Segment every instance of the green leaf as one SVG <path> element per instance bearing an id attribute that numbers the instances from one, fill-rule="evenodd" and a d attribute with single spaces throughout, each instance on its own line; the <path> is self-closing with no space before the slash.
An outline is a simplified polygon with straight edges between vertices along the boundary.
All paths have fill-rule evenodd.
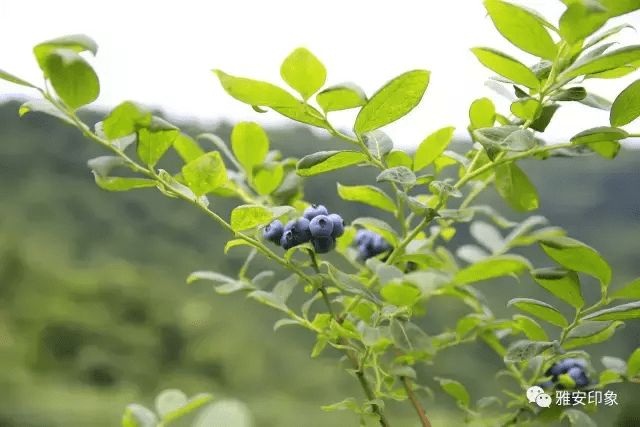
<path id="1" fill-rule="evenodd" d="M 151 113 L 146 109 L 131 101 L 125 101 L 113 109 L 105 119 L 103 123 L 103 130 L 107 139 L 111 140 L 123 137 L 134 133 L 141 128 L 149 127 L 151 124 Z"/>
<path id="2" fill-rule="evenodd" d="M 33 88 L 38 89 L 37 86 L 34 85 L 26 81 L 7 72 L 0 69 L 0 79 L 13 83 L 24 86 Z"/>
<path id="3" fill-rule="evenodd" d="M 323 262 L 322 264 L 328 268 L 328 272 L 334 284 L 340 289 L 351 294 L 359 295 L 377 304 L 381 304 L 381 301 L 369 290 L 365 284 L 358 279 L 339 270 L 329 263 Z"/>
<path id="4" fill-rule="evenodd" d="M 328 412 L 332 412 L 336 410 L 341 410 L 350 409 L 357 412 L 360 410 L 358 406 L 355 402 L 355 398 L 348 398 L 340 402 L 330 405 L 321 406 L 321 409 Z"/>
<path id="5" fill-rule="evenodd" d="M 227 172 L 219 152 L 209 152 L 188 163 L 182 167 L 182 174 L 186 184 L 194 193 L 198 197 L 208 193 L 212 192 L 222 186 L 227 180 Z"/>
<path id="6" fill-rule="evenodd" d="M 573 45 L 592 34 L 604 25 L 608 19 L 607 9 L 596 1 L 577 1 L 569 5 L 561 17 L 559 23 L 560 36 L 571 45 Z"/>
<path id="7" fill-rule="evenodd" d="M 254 106 L 281 107 L 293 107 L 298 108 L 299 101 L 289 93 L 283 89 L 269 83 L 233 76 L 216 69 L 212 71 L 217 75 L 224 90 L 232 97 L 244 103 Z"/>
<path id="8" fill-rule="evenodd" d="M 234 231 L 240 231 L 250 229 L 262 224 L 265 224 L 271 220 L 274 214 L 266 208 L 260 205 L 242 205 L 235 208 L 231 213 L 231 225 Z"/>
<path id="9" fill-rule="evenodd" d="M 519 211 L 529 211 L 537 209 L 539 205 L 538 195 L 535 188 L 521 169 L 514 163 L 503 163 L 496 168 L 495 175 L 495 185 L 498 192 L 513 209 Z"/>
<path id="10" fill-rule="evenodd" d="M 385 161 L 388 167 L 391 168 L 399 166 L 403 166 L 409 169 L 413 169 L 413 161 L 411 157 L 406 152 L 399 150 L 394 149 L 389 152 L 385 157 Z"/>
<path id="11" fill-rule="evenodd" d="M 396 206 L 393 200 L 379 188 L 372 186 L 344 186 L 337 182 L 338 195 L 344 200 L 367 204 L 390 212 L 396 212 Z"/>
<path id="12" fill-rule="evenodd" d="M 292 274 L 285 279 L 280 281 L 274 286 L 273 293 L 275 295 L 282 301 L 286 303 L 287 300 L 290 296 L 294 289 L 298 284 L 300 280 L 299 276 L 296 274 Z"/>
<path id="13" fill-rule="evenodd" d="M 155 407 L 156 411 L 160 416 L 163 419 L 172 412 L 176 411 L 187 405 L 188 401 L 187 396 L 182 391 L 175 389 L 170 389 L 164 391 L 157 396 L 155 402 Z"/>
<path id="14" fill-rule="evenodd" d="M 213 396 L 206 394 L 199 394 L 188 400 L 187 404 L 172 412 L 168 414 L 163 417 L 163 423 L 167 425 L 171 424 L 176 420 L 182 417 L 191 413 L 212 401 Z"/>
<path id="15" fill-rule="evenodd" d="M 624 89 L 615 99 L 611 108 L 610 117 L 610 122 L 612 126 L 623 126 L 630 123 L 640 115 L 640 80 L 636 80 Z"/>
<path id="16" fill-rule="evenodd" d="M 557 51 L 557 47 L 550 35 L 538 17 L 530 12 L 515 5 L 497 0 L 486 0 L 484 4 L 496 28 L 505 38 L 518 48 L 535 56 L 553 61 L 556 57 Z"/>
<path id="17" fill-rule="evenodd" d="M 621 144 L 616 141 L 600 141 L 586 144 L 587 146 L 600 155 L 605 158 L 612 159 L 616 157 L 619 152 L 621 148 Z"/>
<path id="18" fill-rule="evenodd" d="M 561 419 L 568 418 L 572 426 L 577 427 L 597 427 L 597 424 L 584 412 L 579 410 L 573 409 L 565 409 L 561 415 Z"/>
<path id="19" fill-rule="evenodd" d="M 518 255 L 502 255 L 488 258 L 470 265 L 464 269 L 460 270 L 454 277 L 454 282 L 461 285 L 490 279 L 510 274 L 519 274 L 528 269 L 533 269 L 528 260 Z"/>
<path id="20" fill-rule="evenodd" d="M 527 129 L 522 129 L 518 126 L 509 125 L 496 127 L 477 129 L 473 131 L 473 135 L 478 142 L 484 147 L 489 159 L 493 161 L 502 150 L 517 151 L 519 152 L 526 151 L 536 146 L 536 141 L 532 132 Z M 477 163 L 476 168 L 483 166 Z"/>
<path id="21" fill-rule="evenodd" d="M 626 362 L 622 359 L 615 357 L 607 356 L 603 356 L 601 360 L 602 363 L 607 370 L 615 372 L 621 375 L 625 375 L 627 370 Z"/>
<path id="22" fill-rule="evenodd" d="M 589 274 L 597 278 L 601 281 L 603 288 L 607 288 L 611 280 L 611 269 L 607 262 L 593 249 L 581 242 L 564 236 L 552 236 L 540 240 L 543 249 L 548 256 L 568 269 Z"/>
<path id="23" fill-rule="evenodd" d="M 535 357 L 554 346 L 554 342 L 535 342 L 528 340 L 521 340 L 510 345 L 504 358 L 505 363 L 511 363 L 527 361 Z"/>
<path id="24" fill-rule="evenodd" d="M 368 100 L 364 91 L 358 86 L 352 83 L 343 83 L 329 87 L 317 94 L 316 99 L 319 106 L 326 112 L 336 111 L 354 108 L 362 106 L 366 104 Z"/>
<path id="25" fill-rule="evenodd" d="M 159 422 L 155 413 L 142 405 L 136 404 L 131 404 L 126 407 L 122 422 L 122 427 L 156 427 Z"/>
<path id="26" fill-rule="evenodd" d="M 248 175 L 252 175 L 252 167 L 263 162 L 269 150 L 269 141 L 267 136 L 263 129 L 258 124 L 251 122 L 239 122 L 233 129 L 231 136 L 231 145 L 233 152 L 238 160 L 244 167 Z"/>
<path id="27" fill-rule="evenodd" d="M 421 293 L 416 287 L 405 283 L 388 283 L 381 288 L 380 294 L 384 300 L 396 306 L 413 306 L 420 297 Z"/>
<path id="28" fill-rule="evenodd" d="M 399 119 L 405 115 L 418 105 L 424 94 L 429 83 L 430 73 L 424 70 L 415 70 L 404 73 L 389 82 L 375 93 L 365 105 L 361 109 L 355 121 L 354 127 L 354 131 L 359 134 L 380 128 Z"/>
<path id="29" fill-rule="evenodd" d="M 462 192 L 454 187 L 454 186 L 447 182 L 441 181 L 434 181 L 429 184 L 429 188 L 433 193 L 441 195 L 444 198 L 452 197 L 457 198 L 462 198 Z"/>
<path id="30" fill-rule="evenodd" d="M 235 239 L 228 241 L 225 245 L 224 250 L 224 254 L 227 254 L 230 249 L 237 246 L 251 246 L 248 242 L 242 239 Z"/>
<path id="31" fill-rule="evenodd" d="M 586 61 L 578 61 L 558 76 L 558 81 L 568 81 L 576 77 L 581 75 L 598 73 L 618 68 L 639 60 L 640 60 L 640 45 L 631 45 L 594 58 L 591 58 Z"/>
<path id="32" fill-rule="evenodd" d="M 393 148 L 393 143 L 391 139 L 387 134 L 380 130 L 373 130 L 375 131 L 366 132 L 361 136 L 363 141 L 367 147 L 369 151 L 375 158 L 380 159 L 385 155 L 390 152 Z"/>
<path id="33" fill-rule="evenodd" d="M 510 107 L 511 112 L 516 116 L 523 119 L 528 120 L 534 120 L 540 117 L 542 110 L 542 105 L 537 99 L 531 98 L 525 98 L 520 100 L 513 102 Z"/>
<path id="34" fill-rule="evenodd" d="M 101 188 L 108 191 L 126 191 L 131 189 L 152 187 L 156 186 L 156 182 L 152 180 L 140 178 L 109 177 L 105 177 L 101 176 L 94 171 L 95 183 Z"/>
<path id="35" fill-rule="evenodd" d="M 640 348 L 637 348 L 630 356 L 627 361 L 627 369 L 626 374 L 628 378 L 632 378 L 637 377 L 640 373 Z"/>
<path id="36" fill-rule="evenodd" d="M 138 142 L 137 151 L 138 155 L 143 162 L 150 166 L 154 166 L 171 146 L 180 133 L 179 129 L 159 117 L 153 116 L 149 127 L 138 130 Z"/>
<path id="37" fill-rule="evenodd" d="M 614 127 L 601 126 L 601 127 L 590 128 L 577 134 L 569 140 L 575 144 L 582 144 L 595 143 L 605 141 L 616 141 L 628 137 L 628 133 L 622 129 Z"/>
<path id="38" fill-rule="evenodd" d="M 106 178 L 113 169 L 124 166 L 128 166 L 126 160 L 121 157 L 117 156 L 101 156 L 89 160 L 87 163 L 88 167 L 97 175 L 102 178 Z"/>
<path id="39" fill-rule="evenodd" d="M 625 28 L 629 28 L 634 29 L 633 25 L 627 24 L 624 24 L 617 26 L 605 31 L 589 40 L 582 49 L 584 50 L 588 49 L 594 46 L 609 37 L 614 35 L 618 33 Z"/>
<path id="40" fill-rule="evenodd" d="M 532 129 L 540 132 L 544 132 L 549 124 L 555 113 L 561 106 L 558 104 L 550 104 L 543 107 L 540 117 L 533 122 L 530 127 Z M 586 100 L 580 101 L 584 103 Z"/>
<path id="41" fill-rule="evenodd" d="M 515 83 L 537 90 L 541 84 L 535 74 L 525 65 L 514 58 L 504 53 L 494 49 L 485 47 L 479 47 L 470 49 L 478 59 L 484 66 Z"/>
<path id="42" fill-rule="evenodd" d="M 545 268 L 537 269 L 532 272 L 532 276 L 538 284 L 553 295 L 578 309 L 584 306 L 585 302 L 581 292 L 580 281 L 577 272 L 556 267 L 554 268 Z"/>
<path id="43" fill-rule="evenodd" d="M 174 141 L 172 146 L 184 161 L 186 164 L 196 159 L 205 154 L 204 150 L 192 139 L 186 134 L 180 133 Z"/>
<path id="44" fill-rule="evenodd" d="M 73 50 L 60 48 L 52 50 L 47 56 L 45 66 L 48 77 L 56 93 L 67 106 L 74 110 L 90 103 L 97 99 L 100 91 L 100 87 L 98 77 L 93 69 L 86 60 Z"/>
<path id="45" fill-rule="evenodd" d="M 271 106 L 273 110 L 286 117 L 299 122 L 325 129 L 330 129 L 327 123 L 320 112 L 312 106 L 296 100 L 296 104 L 288 106 Z"/>
<path id="46" fill-rule="evenodd" d="M 541 319 L 558 326 L 565 328 L 569 325 L 565 317 L 556 309 L 550 305 L 541 301 L 527 298 L 516 298 L 511 300 L 507 304 L 507 306 L 514 306 L 519 309 Z"/>
<path id="47" fill-rule="evenodd" d="M 640 301 L 636 301 L 634 302 L 625 304 L 606 309 L 600 310 L 583 317 L 583 320 L 603 321 L 610 320 L 627 320 L 640 318 Z"/>
<path id="48" fill-rule="evenodd" d="M 363 152 L 349 151 L 322 151 L 303 157 L 296 165 L 296 173 L 300 176 L 311 176 L 320 174 L 363 162 L 367 160 L 367 156 Z"/>
<path id="49" fill-rule="evenodd" d="M 263 304 L 277 309 L 281 311 L 289 313 L 290 310 L 282 299 L 274 293 L 261 290 L 255 290 L 247 295 L 248 298 L 252 298 L 258 301 Z"/>
<path id="50" fill-rule="evenodd" d="M 587 96 L 587 90 L 583 87 L 573 87 L 569 88 L 560 90 L 555 94 L 551 96 L 551 100 L 556 101 L 579 101 L 584 100 Z"/>
<path id="51" fill-rule="evenodd" d="M 442 389 L 444 391 L 454 398 L 459 404 L 468 409 L 470 401 L 470 397 L 468 392 L 464 386 L 460 383 L 454 380 L 438 377 L 434 377 L 435 380 L 439 382 Z"/>
<path id="52" fill-rule="evenodd" d="M 429 165 L 437 158 L 441 155 L 448 145 L 453 137 L 454 127 L 446 127 L 436 131 L 423 140 L 419 146 L 414 156 L 414 161 L 413 163 L 414 171 L 417 171 Z"/>
<path id="53" fill-rule="evenodd" d="M 417 179 L 415 174 L 408 168 L 404 166 L 398 166 L 392 168 L 383 170 L 376 178 L 376 182 L 391 182 L 399 184 L 405 186 L 411 186 L 415 184 Z"/>
<path id="54" fill-rule="evenodd" d="M 636 280 L 620 289 L 608 297 L 611 299 L 640 299 L 640 279 L 636 279 Z"/>
<path id="55" fill-rule="evenodd" d="M 609 340 L 613 335 L 618 327 L 624 326 L 624 323 L 619 321 L 582 321 L 579 325 L 570 331 L 563 346 L 567 350 L 575 348 L 580 348 L 587 345 L 603 342 Z"/>
<path id="56" fill-rule="evenodd" d="M 548 336 L 544 330 L 536 321 L 532 319 L 527 316 L 521 315 L 514 315 L 513 318 L 517 323 L 518 328 L 523 331 L 529 340 L 534 341 L 548 341 Z"/>
<path id="57" fill-rule="evenodd" d="M 301 47 L 294 50 L 283 62 L 280 69 L 281 76 L 286 83 L 300 94 L 305 101 L 308 99 L 322 87 L 326 79 L 326 70 L 323 64 L 307 49 Z"/>
<path id="58" fill-rule="evenodd" d="M 585 99 L 578 101 L 579 102 L 590 107 L 606 111 L 609 111 L 612 105 L 612 102 L 598 95 L 592 93 L 588 93 Z"/>
<path id="59" fill-rule="evenodd" d="M 471 124 L 474 128 L 488 128 L 494 125 L 496 118 L 496 111 L 494 103 L 489 98 L 481 98 L 474 101 L 471 105 L 469 111 L 469 116 Z"/>
<path id="60" fill-rule="evenodd" d="M 85 51 L 90 51 L 95 57 L 98 47 L 95 41 L 89 37 L 83 34 L 73 34 L 49 40 L 36 45 L 33 50 L 35 56 L 40 68 L 45 72 L 45 77 L 47 77 L 47 68 L 46 64 L 48 56 L 53 50 L 60 48 L 68 49 L 78 53 Z"/>
<path id="61" fill-rule="evenodd" d="M 76 124 L 53 104 L 49 101 L 44 99 L 39 99 L 26 102 L 19 109 L 19 115 L 22 116 L 27 113 L 32 112 L 41 112 L 54 117 L 62 121 L 67 124 L 76 127 Z"/>
<path id="62" fill-rule="evenodd" d="M 223 399 L 209 406 L 200 414 L 191 427 L 252 427 L 255 425 L 252 414 L 244 403 L 236 400 L 228 399 Z"/>
<path id="63" fill-rule="evenodd" d="M 301 322 L 295 319 L 286 318 L 282 318 L 284 319 L 280 319 L 274 323 L 274 327 L 273 328 L 274 332 L 278 330 L 281 326 L 299 324 Z"/>
<path id="64" fill-rule="evenodd" d="M 278 164 L 271 169 L 265 168 L 259 168 L 254 174 L 254 184 L 259 195 L 268 195 L 275 191 L 281 184 L 284 178 L 284 167 L 280 164 Z"/>

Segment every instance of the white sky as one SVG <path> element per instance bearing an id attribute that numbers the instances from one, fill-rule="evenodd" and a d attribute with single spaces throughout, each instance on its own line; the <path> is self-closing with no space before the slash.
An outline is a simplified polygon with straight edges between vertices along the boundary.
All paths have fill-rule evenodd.
<path id="1" fill-rule="evenodd" d="M 262 80 L 286 87 L 279 74 L 280 63 L 296 47 L 305 46 L 324 63 L 328 71 L 327 85 L 350 81 L 360 85 L 369 96 L 391 78 L 411 69 L 431 70 L 431 83 L 420 105 L 401 120 L 384 128 L 398 147 L 416 147 L 431 131 L 454 124 L 458 135 L 466 136 L 469 104 L 476 98 L 487 96 L 496 102 L 501 113 L 508 113 L 508 102 L 484 86 L 485 79 L 494 73 L 483 68 L 468 49 L 475 46 L 490 46 L 515 56 L 529 65 L 534 62 L 533 57 L 520 53 L 498 34 L 479 0 L 420 1 L 332 0 L 309 2 L 299 0 L 221 1 L 184 0 L 177 2 L 114 0 L 97 2 L 73 0 L 0 1 L 0 68 L 39 85 L 41 76 L 32 54 L 32 47 L 41 41 L 68 34 L 85 33 L 99 44 L 98 56 L 90 59 L 101 80 L 101 94 L 94 106 L 108 109 L 127 99 L 163 109 L 172 115 L 196 119 L 206 122 L 227 119 L 233 122 L 249 119 L 267 127 L 293 123 L 274 112 L 260 114 L 226 94 L 210 69 L 217 68 L 234 75 Z M 577 104 L 560 109 L 544 136 L 549 142 L 565 140 L 586 127 L 608 125 L 608 113 Z M 619 91 L 638 77 L 637 73 L 623 79 L 587 81 L 585 87 L 612 100 Z M 554 23 L 565 8 L 559 0 L 512 1 L 536 9 Z M 33 91 L 0 80 L 0 100 L 13 96 L 35 96 Z M 355 111 L 332 113 L 329 117 L 338 128 L 349 129 L 355 117 Z M 640 44 L 640 34 L 627 29 L 613 40 L 628 44 Z M 640 27 L 640 14 L 636 13 L 609 21 L 607 28 L 625 21 Z M 640 119 L 625 128 L 631 132 L 640 133 Z"/>

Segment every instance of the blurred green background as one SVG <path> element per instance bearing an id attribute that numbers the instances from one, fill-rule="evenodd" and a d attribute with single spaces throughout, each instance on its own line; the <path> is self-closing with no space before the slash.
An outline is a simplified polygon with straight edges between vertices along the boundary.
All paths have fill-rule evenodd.
<path id="1" fill-rule="evenodd" d="M 286 327 L 273 332 L 273 324 L 281 315 L 239 294 L 218 296 L 206 282 L 184 283 L 190 271 L 213 270 L 234 276 L 244 261 L 246 249 L 234 249 L 225 257 L 222 250 L 229 235 L 193 207 L 149 189 L 113 194 L 97 188 L 86 164 L 88 159 L 107 153 L 81 136 L 80 132 L 40 113 L 18 117 L 19 101 L 0 103 L 0 427 L 118 426 L 126 404 L 135 402 L 150 406 L 158 391 L 176 387 L 191 395 L 202 392 L 241 399 L 251 408 L 259 427 L 357 426 L 357 417 L 348 411 L 326 413 L 319 408 L 352 396 L 363 397 L 356 380 L 336 365 L 342 354 L 328 349 L 314 360 L 309 357 L 315 339 L 305 330 Z M 596 248 L 614 268 L 613 291 L 640 275 L 640 150 L 622 152 L 613 162 L 596 156 L 520 162 L 540 193 L 540 213 L 574 237 Z M 501 362 L 483 343 L 451 349 L 439 356 L 434 365 L 417 369 L 421 383 L 437 389 L 433 376 L 449 377 L 467 384 L 473 400 L 489 394 L 499 395 L 505 385 L 514 386 L 507 378 L 492 379 Z M 374 171 L 353 168 L 307 179 L 305 200 L 326 205 L 349 221 L 361 215 L 380 215 L 366 207 L 338 199 L 334 183 L 351 184 L 374 181 Z M 267 129 L 273 148 L 298 158 L 315 151 L 343 147 L 340 141 L 315 136 L 305 127 Z M 516 313 L 505 302 L 517 296 L 541 298 L 563 308 L 530 279 L 504 279 L 477 285 L 490 297 L 497 316 L 511 316 Z M 600 426 L 626 427 L 640 425 L 637 384 L 609 387 L 618 393 L 619 407 L 602 407 L 596 417 Z M 625 358 L 639 345 L 640 327 L 632 320 L 607 343 L 589 348 L 595 368 L 601 370 L 600 357 L 606 354 Z M 458 302 L 441 297 L 427 303 L 428 317 L 417 320 L 430 334 L 441 333 L 467 311 Z M 433 399 L 423 398 L 423 405 L 434 427 L 458 425 L 452 400 L 439 392 Z M 167 118 L 192 137 L 207 130 L 229 142 L 230 124 L 183 123 L 177 118 Z M 390 418 L 394 426 L 417 426 L 410 404 L 389 404 Z M 492 203 L 509 219 L 520 220 L 526 216 L 512 212 L 492 189 L 478 203 Z M 538 267 L 554 265 L 536 246 L 521 251 Z M 212 199 L 214 210 L 226 217 L 238 201 Z M 104 118 L 104 113 L 86 110 L 80 115 L 90 126 Z M 469 233 L 462 226 L 450 244 L 452 248 L 470 241 Z M 599 286 L 585 277 L 586 299 L 594 302 Z M 260 259 L 249 269 L 252 274 L 275 266 Z M 298 288 L 290 306 L 299 307 L 307 295 Z M 168 170 L 176 170 L 178 158 L 171 155 L 165 160 Z M 453 145 L 464 151 L 470 144 L 460 140 Z M 547 329 L 554 339 L 558 331 Z M 279 278 L 286 273 L 276 269 Z"/>

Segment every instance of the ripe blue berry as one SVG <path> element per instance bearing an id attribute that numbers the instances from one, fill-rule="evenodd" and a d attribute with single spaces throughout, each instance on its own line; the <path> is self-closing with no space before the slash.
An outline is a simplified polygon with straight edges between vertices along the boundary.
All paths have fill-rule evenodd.
<path id="1" fill-rule="evenodd" d="M 331 236 L 323 237 L 325 236 L 318 236 L 320 237 L 315 237 L 311 240 L 314 246 L 315 252 L 320 254 L 329 252 L 335 248 L 335 239 Z"/>
<path id="2" fill-rule="evenodd" d="M 300 218 L 295 221 L 291 229 L 296 244 L 301 244 L 310 241 L 312 236 L 310 230 L 310 221 L 305 218 Z"/>
<path id="3" fill-rule="evenodd" d="M 284 228 L 282 222 L 279 220 L 275 220 L 270 224 L 265 227 L 263 234 L 264 238 L 275 243 L 279 245 L 281 239 L 284 232 Z"/>
<path id="4" fill-rule="evenodd" d="M 295 246 L 295 242 L 292 231 L 288 229 L 283 235 L 281 239 L 281 245 L 284 250 L 287 250 Z"/>
<path id="5" fill-rule="evenodd" d="M 331 236 L 335 238 L 342 236 L 344 233 L 344 221 L 340 215 L 336 214 L 331 214 L 327 217 L 332 221 L 333 225 L 333 230 Z"/>
<path id="6" fill-rule="evenodd" d="M 288 231 L 292 230 L 293 226 L 295 225 L 295 221 L 294 220 L 290 220 L 285 226 L 284 224 L 283 232 L 286 233 Z"/>
<path id="7" fill-rule="evenodd" d="M 575 367 L 570 368 L 567 373 L 575 382 L 576 383 L 576 387 L 583 387 L 587 385 L 588 385 L 588 379 L 585 372 L 579 367 L 577 366 L 573 366 Z"/>
<path id="8" fill-rule="evenodd" d="M 310 222 L 310 230 L 313 237 L 326 237 L 331 236 L 333 229 L 333 223 L 328 216 L 324 215 L 318 215 L 313 218 Z"/>
<path id="9" fill-rule="evenodd" d="M 303 215 L 306 219 L 311 220 L 317 216 L 320 215 L 328 215 L 328 212 L 325 206 L 321 205 L 315 205 L 315 204 L 311 206 L 307 208 L 306 208 Z"/>
<path id="10" fill-rule="evenodd" d="M 354 242 L 359 245 L 367 242 L 372 239 L 372 237 L 376 234 L 372 232 L 372 231 L 364 229 L 360 229 L 356 234 L 355 239 L 354 237 Z"/>

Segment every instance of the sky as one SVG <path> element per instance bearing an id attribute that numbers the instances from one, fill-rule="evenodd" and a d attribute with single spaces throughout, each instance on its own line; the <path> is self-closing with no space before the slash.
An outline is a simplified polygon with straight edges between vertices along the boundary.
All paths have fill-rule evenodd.
<path id="1" fill-rule="evenodd" d="M 286 87 L 279 74 L 281 61 L 298 46 L 306 47 L 322 61 L 327 69 L 327 86 L 350 81 L 362 87 L 369 96 L 394 77 L 412 69 L 431 70 L 430 83 L 422 102 L 407 116 L 383 128 L 398 148 L 415 148 L 429 133 L 446 126 L 456 126 L 456 136 L 467 137 L 468 107 L 475 98 L 489 97 L 497 104 L 499 113 L 509 113 L 509 102 L 485 86 L 484 81 L 493 74 L 479 63 L 469 49 L 478 46 L 487 46 L 502 50 L 529 65 L 536 62 L 535 58 L 520 51 L 500 36 L 479 0 L 419 1 L 397 0 L 392 1 L 330 0 L 311 2 L 296 0 L 246 1 L 239 0 L 217 1 L 187 0 L 172 2 L 121 0 L 98 2 L 71 0 L 0 1 L 0 68 L 37 84 L 43 80 L 32 53 L 32 47 L 42 41 L 68 34 L 84 33 L 95 40 L 99 47 L 97 56 L 88 58 L 98 73 L 102 87 L 99 98 L 91 105 L 107 111 L 123 101 L 131 100 L 162 109 L 175 118 L 197 120 L 204 123 L 253 121 L 267 128 L 293 124 L 290 120 L 272 112 L 260 114 L 226 94 L 211 69 L 218 68 L 230 74 L 265 81 Z M 587 127 L 608 125 L 608 113 L 573 103 L 560 109 L 542 137 L 549 142 L 562 142 Z M 585 88 L 612 100 L 627 85 L 638 78 L 638 72 L 622 79 L 586 81 Z M 558 0 L 511 1 L 535 9 L 556 23 L 565 6 Z M 27 88 L 0 81 L 0 101 L 13 97 L 32 97 L 38 95 Z M 352 127 L 357 109 L 328 115 L 335 127 L 346 130 Z M 625 29 L 615 40 L 623 45 L 640 44 L 640 33 Z M 640 28 L 640 13 L 636 12 L 626 17 L 611 19 L 605 29 L 626 21 Z M 628 132 L 640 133 L 640 119 L 625 127 Z M 318 129 L 314 133 L 326 136 L 326 131 Z"/>

